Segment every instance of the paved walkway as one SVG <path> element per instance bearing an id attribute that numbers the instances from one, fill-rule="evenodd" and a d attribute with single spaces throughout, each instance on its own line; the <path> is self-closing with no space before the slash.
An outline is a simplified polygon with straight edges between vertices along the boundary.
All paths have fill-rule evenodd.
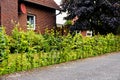
<path id="1" fill-rule="evenodd" d="M 64 63 L 57 65 L 47 67 L 33 70 L 32 71 L 19 73 L 13 74 L 6 76 L 2 77 L 0 80 L 120 80 L 120 53 L 113 53 L 111 54 L 98 57 L 89 58 L 87 59 L 74 61 L 66 63 Z"/>

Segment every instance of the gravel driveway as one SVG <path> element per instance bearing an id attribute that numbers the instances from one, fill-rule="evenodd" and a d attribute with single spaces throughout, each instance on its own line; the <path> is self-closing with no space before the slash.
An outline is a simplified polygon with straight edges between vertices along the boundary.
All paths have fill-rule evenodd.
<path id="1" fill-rule="evenodd" d="M 120 52 L 118 53 L 114 53 L 101 56 L 97 57 L 94 57 L 86 59 L 74 61 L 60 64 L 47 67 L 41 68 L 39 68 L 25 72 L 22 72 L 9 75 L 6 75 L 0 78 L 0 80 L 120 80 Z"/>

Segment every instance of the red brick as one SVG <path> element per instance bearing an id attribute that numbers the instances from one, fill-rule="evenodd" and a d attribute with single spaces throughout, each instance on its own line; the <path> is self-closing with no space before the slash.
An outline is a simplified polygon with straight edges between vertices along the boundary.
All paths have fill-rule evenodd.
<path id="1" fill-rule="evenodd" d="M 26 14 L 20 13 L 22 12 L 18 13 L 18 11 L 19 7 L 17 6 L 20 6 L 21 2 L 19 1 L 18 3 L 18 0 L 0 0 L 0 25 L 2 25 L 6 27 L 6 30 L 7 34 L 11 34 L 11 32 L 13 29 L 15 25 L 16 24 L 11 22 L 14 21 L 15 21 L 15 22 L 20 24 L 19 28 L 23 29 L 25 32 L 27 29 L 27 14 L 32 14 L 36 16 L 36 27 L 35 31 L 37 32 L 44 33 L 45 29 L 47 28 L 51 29 L 51 28 L 55 27 L 56 22 L 55 7 L 56 3 L 55 5 L 54 2 L 49 4 L 50 6 L 50 7 L 48 6 L 48 2 L 46 6 L 39 4 L 36 4 L 37 2 L 38 1 L 38 3 L 41 1 L 39 0 L 35 0 L 36 1 L 35 3 L 27 1 L 26 0 L 23 2 L 22 3 L 25 4 L 27 11 L 27 13 Z M 48 1 L 52 1 L 54 0 L 50 0 Z M 53 5 L 52 8 L 51 5 L 52 5 Z M 44 0 L 41 0 L 42 1 Z"/>
<path id="2" fill-rule="evenodd" d="M 1 25 L 6 27 L 6 31 L 8 35 L 9 33 L 10 35 L 12 28 L 13 30 L 14 24 L 12 21 L 16 22 L 15 21 L 17 22 L 18 20 L 18 6 L 17 2 L 18 4 L 17 0 L 0 0 L 1 8 L 1 16 L 0 14 L 1 18 L 0 16 L 1 21 Z"/>

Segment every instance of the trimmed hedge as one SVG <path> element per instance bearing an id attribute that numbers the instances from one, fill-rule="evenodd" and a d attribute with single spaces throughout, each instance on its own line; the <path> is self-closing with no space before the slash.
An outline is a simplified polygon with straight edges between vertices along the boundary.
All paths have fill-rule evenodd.
<path id="1" fill-rule="evenodd" d="M 12 36 L 10 36 L 6 35 L 4 30 L 3 29 L 0 33 L 0 75 L 17 72 L 17 71 L 21 71 L 28 70 L 34 68 L 51 65 L 73 60 L 86 58 L 89 57 L 96 56 L 112 52 L 120 51 L 120 37 L 112 34 L 109 34 L 105 36 L 99 35 L 92 37 L 83 37 L 79 34 L 74 35 L 76 36 L 72 36 L 69 34 L 66 36 L 60 36 L 57 33 L 55 37 L 54 31 L 49 32 L 49 31 L 47 32 L 43 35 L 34 33 L 33 31 L 23 32 L 25 31 L 19 31 L 17 30 L 19 29 L 15 28 L 12 33 Z"/>

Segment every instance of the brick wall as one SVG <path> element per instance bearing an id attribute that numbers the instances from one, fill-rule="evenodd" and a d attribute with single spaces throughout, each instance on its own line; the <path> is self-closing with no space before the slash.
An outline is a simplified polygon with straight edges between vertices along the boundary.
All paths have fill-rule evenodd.
<path id="1" fill-rule="evenodd" d="M 1 6 L 1 25 L 5 26 L 6 28 L 6 30 L 7 34 L 11 34 L 11 30 L 13 29 L 15 21 L 17 22 L 18 18 L 18 0 L 0 0 Z M 14 23 L 13 24 L 13 22 L 14 22 Z"/>
<path id="2" fill-rule="evenodd" d="M 27 29 L 26 24 L 27 26 L 27 14 L 32 14 L 36 16 L 36 27 L 35 31 L 37 32 L 44 33 L 46 28 L 49 28 L 50 29 L 54 27 L 56 23 L 55 9 L 50 8 L 46 7 L 31 3 L 27 2 L 25 2 L 26 8 L 27 8 L 27 12 L 26 14 L 20 13 L 18 13 L 18 9 L 19 3 L 18 5 L 18 0 L 0 0 L 1 8 L 1 17 L 0 15 L 1 21 L 1 25 L 2 25 L 6 27 L 6 30 L 7 34 L 11 34 L 11 32 L 13 29 L 15 25 L 15 20 L 17 24 L 19 21 L 20 26 L 19 27 L 24 30 L 26 31 Z"/>
<path id="3" fill-rule="evenodd" d="M 20 28 L 25 31 L 27 30 L 27 25 L 26 27 L 27 23 L 27 14 L 24 14 L 20 12 L 18 16 L 19 28 Z"/>
<path id="4" fill-rule="evenodd" d="M 27 13 L 30 14 L 35 15 L 36 19 L 36 27 L 35 31 L 42 33 L 44 33 L 46 28 L 50 29 L 54 27 L 56 23 L 56 21 L 55 10 L 53 9 L 41 6 L 32 4 L 26 4 L 27 8 Z"/>
<path id="5" fill-rule="evenodd" d="M 86 36 L 87 30 L 82 30 L 84 31 L 81 31 L 82 36 Z"/>

